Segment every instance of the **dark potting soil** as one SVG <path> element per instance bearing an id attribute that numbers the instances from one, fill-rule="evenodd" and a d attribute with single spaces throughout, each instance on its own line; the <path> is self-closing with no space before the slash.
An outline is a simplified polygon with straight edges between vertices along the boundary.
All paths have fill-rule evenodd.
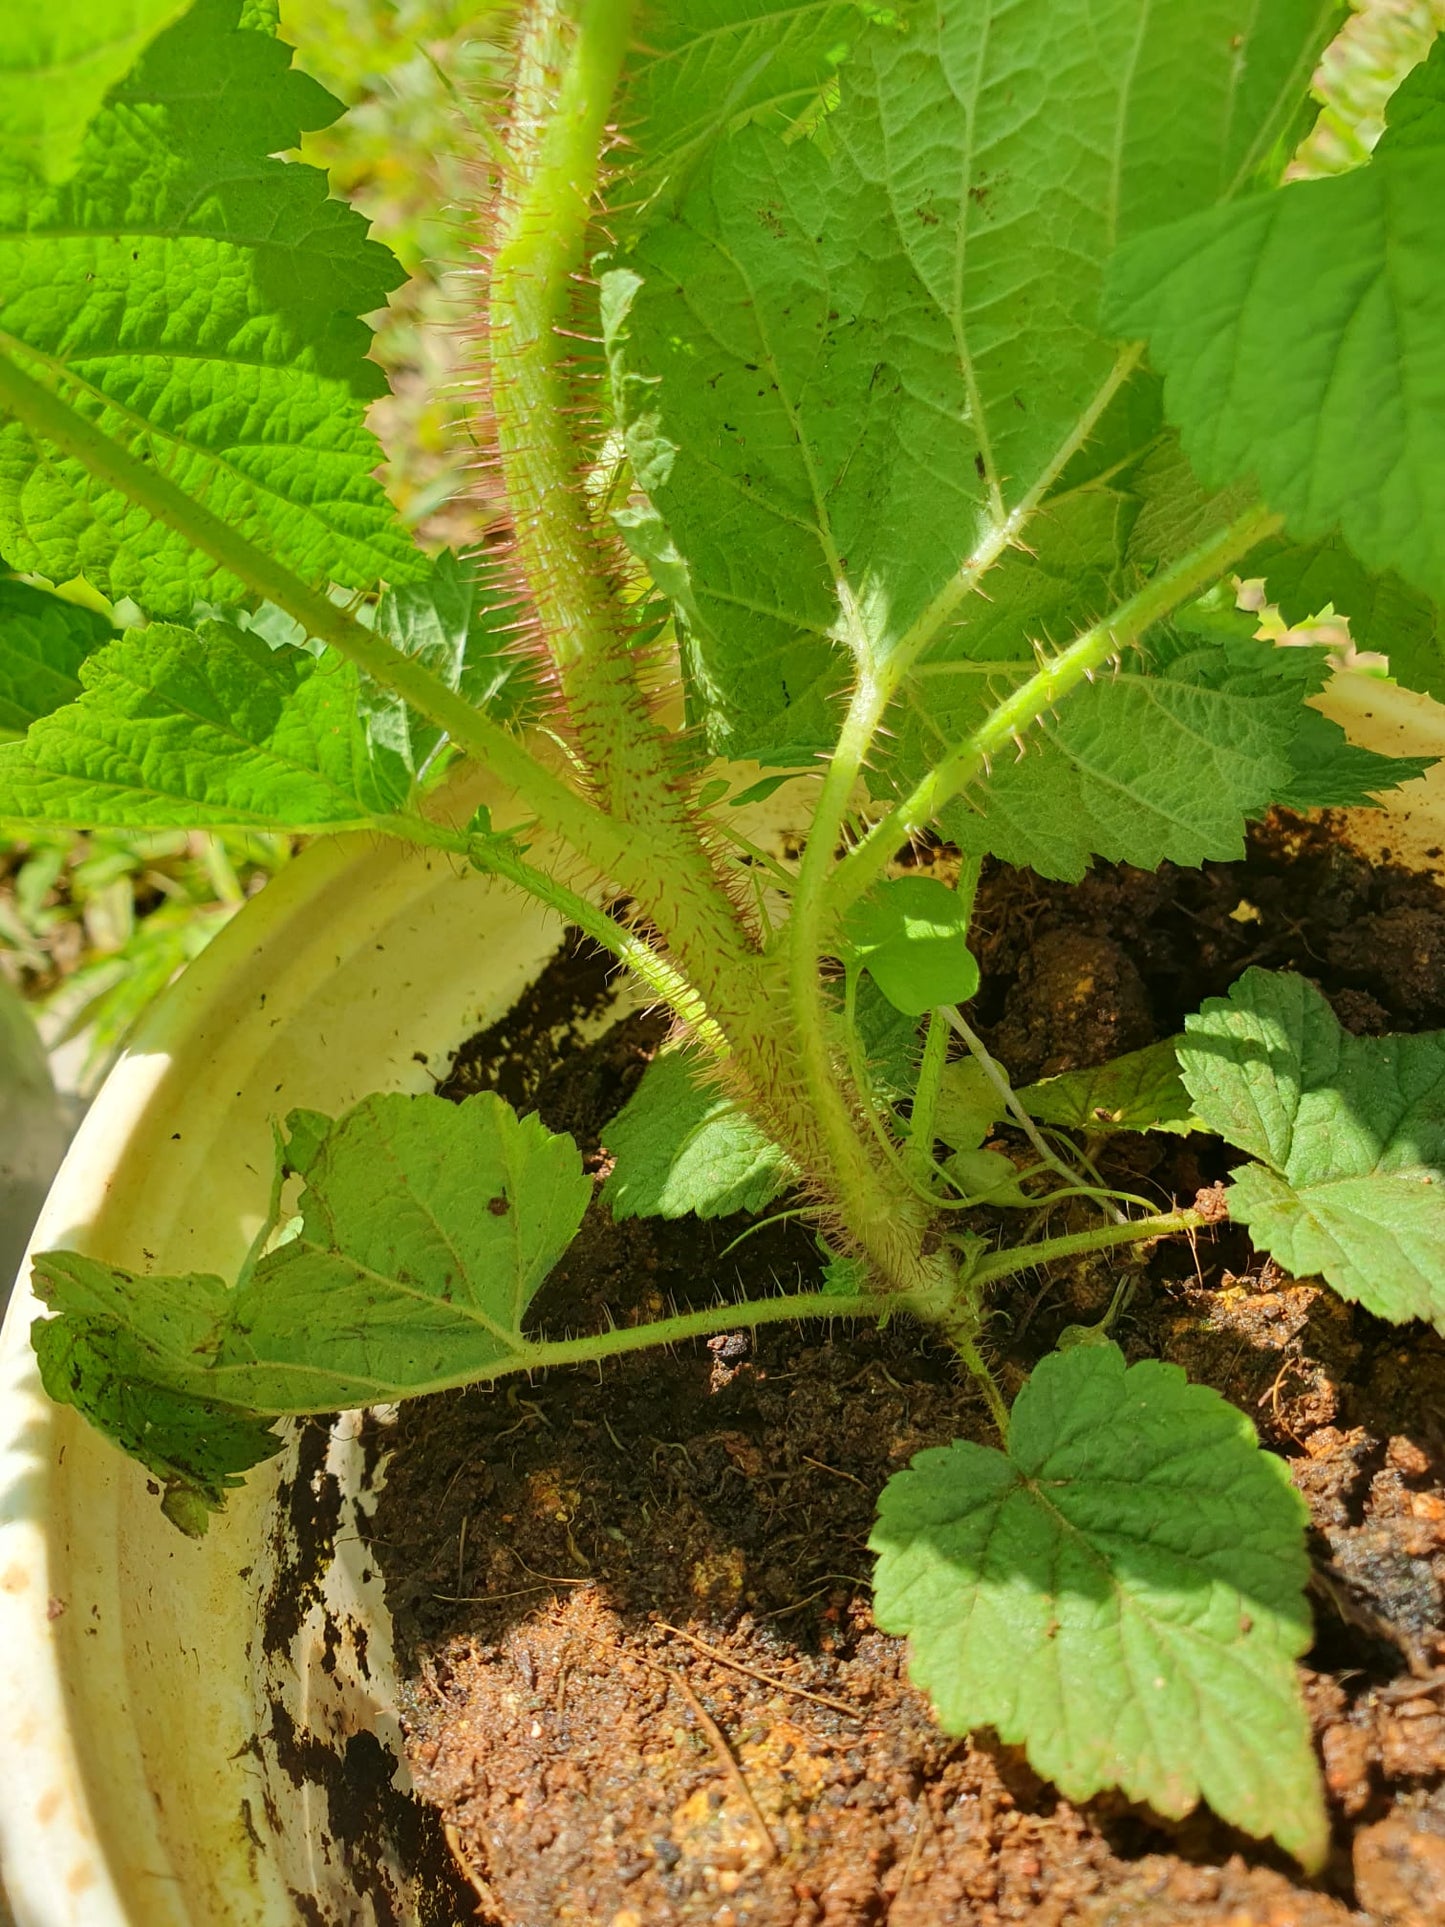
<path id="1" fill-rule="evenodd" d="M 1071 1806 L 988 1733 L 950 1740 L 903 1675 L 903 1647 L 871 1624 L 866 1543 L 878 1490 L 918 1450 L 962 1435 L 993 1442 L 978 1399 L 945 1350 L 910 1325 L 765 1330 L 402 1407 L 375 1529 L 405 1666 L 408 1754 L 420 1793 L 437 1806 L 478 1897 L 478 1917 L 499 1927 L 743 1927 L 1041 1923 L 1045 1926 L 1437 1927 L 1445 1909 L 1445 1345 L 1423 1327 L 1393 1328 L 1259 1259 L 1234 1227 L 1024 1276 L 1001 1299 L 992 1329 L 999 1372 L 1011 1392 L 1067 1324 L 1103 1314 L 1123 1261 L 1135 1265 L 1136 1291 L 1115 1332 L 1128 1356 L 1171 1359 L 1249 1412 L 1312 1508 L 1317 1640 L 1303 1674 L 1335 1823 L 1335 1851 L 1321 1880 L 1303 1883 L 1286 1858 L 1199 1812 L 1174 1826 L 1113 1796 Z M 1252 835 L 1247 861 L 1155 874 L 1102 866 L 1076 887 L 1000 870 L 984 878 L 976 920 L 985 987 L 974 1017 L 1017 1079 L 1095 1063 L 1166 1034 L 1254 962 L 1315 978 L 1354 1030 L 1445 1026 L 1445 890 L 1354 855 L 1331 829 L 1278 817 Z M 795 1220 L 752 1232 L 751 1220 L 614 1223 L 597 1207 L 538 1298 L 532 1328 L 573 1331 L 814 1280 L 817 1252 Z M 463 1050 L 440 1088 L 450 1096 L 490 1087 L 576 1137 L 591 1171 L 606 1169 L 598 1138 L 664 1036 L 665 1018 L 631 1014 L 589 1043 L 607 1003 L 607 961 L 574 942 L 505 1023 Z M 1110 1175 L 1128 1188 L 1186 1201 L 1222 1179 L 1230 1157 L 1212 1141 L 1118 1139 L 1104 1155 Z"/>

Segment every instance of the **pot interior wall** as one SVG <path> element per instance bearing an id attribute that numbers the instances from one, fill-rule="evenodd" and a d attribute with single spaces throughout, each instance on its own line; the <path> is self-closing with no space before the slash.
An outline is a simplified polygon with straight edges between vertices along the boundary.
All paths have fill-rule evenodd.
<path id="1" fill-rule="evenodd" d="M 186 1541 L 164 1518 L 142 1471 L 37 1388 L 27 1336 L 35 1304 L 18 1288 L 0 1359 L 13 1423 L 0 1443 L 0 1648 L 8 1653 L 0 1745 L 6 1877 L 21 1926 L 256 1927 L 261 1923 L 455 1920 L 468 1910 L 400 1870 L 420 1850 L 415 1808 L 397 1782 L 385 1607 L 362 1550 L 354 1509 L 367 1504 L 368 1461 L 353 1428 L 300 1427 L 285 1459 L 259 1471 L 202 1541 Z M 351 837 L 315 846 L 264 892 L 189 971 L 108 1083 L 76 1141 L 37 1231 L 36 1248 L 66 1244 L 135 1268 L 234 1272 L 266 1208 L 274 1119 L 296 1104 L 336 1112 L 375 1089 L 427 1090 L 460 1039 L 503 1014 L 559 941 L 558 921 L 533 903 L 443 859 Z"/>

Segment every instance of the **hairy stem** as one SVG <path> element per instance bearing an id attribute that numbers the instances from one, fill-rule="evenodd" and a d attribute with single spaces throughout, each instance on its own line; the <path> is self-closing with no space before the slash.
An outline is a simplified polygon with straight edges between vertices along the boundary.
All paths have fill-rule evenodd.
<path id="1" fill-rule="evenodd" d="M 486 873 L 505 879 L 548 907 L 613 954 L 651 992 L 687 1025 L 692 1036 L 719 1062 L 729 1055 L 728 1041 L 709 1014 L 699 993 L 669 960 L 587 898 L 525 859 L 514 842 L 506 836 L 469 835 L 412 815 L 398 815 L 373 819 L 373 827 L 398 839 L 455 853 Z"/>
<path id="2" fill-rule="evenodd" d="M 584 738 L 602 718 L 588 715 L 588 671 L 619 652 L 618 605 L 608 588 L 606 564 L 582 506 L 575 435 L 576 397 L 569 389 L 558 330 L 565 322 L 574 278 L 582 267 L 608 114 L 626 48 L 632 0 L 542 0 L 530 10 L 519 62 L 509 142 L 509 168 L 489 279 L 490 397 L 520 562 L 546 643 Z M 624 683 L 595 693 L 600 700 L 623 699 Z M 603 762 L 611 760 L 611 745 L 597 744 Z"/>
<path id="3" fill-rule="evenodd" d="M 890 687 L 864 669 L 860 677 L 820 793 L 796 883 L 791 917 L 782 937 L 788 984 L 788 1001 L 808 1097 L 824 1138 L 833 1194 L 850 1233 L 894 1290 L 912 1290 L 929 1278 L 937 1289 L 942 1264 L 921 1252 L 928 1208 L 901 1171 L 875 1159 L 868 1141 L 868 1103 L 832 1042 L 831 1019 L 817 962 L 823 950 L 824 890 L 857 781 L 890 695 Z"/>
<path id="4" fill-rule="evenodd" d="M 925 1178 L 933 1162 L 932 1146 L 942 1077 L 947 1060 L 948 1026 L 941 1012 L 936 1009 L 930 1012 L 925 1043 L 914 1094 L 909 1129 L 909 1139 L 903 1155 L 910 1170 L 918 1179 Z"/>
<path id="5" fill-rule="evenodd" d="M 1009 1411 L 996 1380 L 973 1339 L 960 1330 L 950 1333 L 950 1341 L 982 1392 L 1003 1445 L 1007 1448 L 1009 1437 Z"/>
<path id="6" fill-rule="evenodd" d="M 970 1285 L 980 1287 L 1004 1277 L 1077 1254 L 1106 1249 L 1123 1244 L 1144 1241 L 1202 1227 L 1207 1221 L 1201 1213 L 1191 1208 L 1112 1224 L 1031 1244 L 1004 1249 L 977 1261 L 969 1276 Z"/>
<path id="7" fill-rule="evenodd" d="M 633 0 L 539 0 L 530 12 L 521 54 L 509 144 L 512 163 L 505 185 L 489 281 L 489 395 L 520 569 L 540 632 L 556 670 L 583 766 L 611 815 L 636 827 L 651 848 L 650 876 L 629 888 L 733 1045 L 735 1075 L 762 1114 L 783 1044 L 754 1034 L 767 1027 L 755 938 L 733 898 L 680 778 L 675 744 L 650 712 L 610 554 L 588 514 L 579 462 L 576 396 L 564 330 L 594 208 L 611 104 L 627 43 Z"/>
<path id="8" fill-rule="evenodd" d="M 1218 579 L 1236 561 L 1281 525 L 1281 518 L 1260 505 L 1240 517 L 1158 576 L 1101 622 L 1087 630 L 1004 701 L 971 736 L 918 783 L 912 792 L 879 822 L 836 868 L 827 887 L 827 912 L 838 916 L 880 877 L 896 851 L 934 819 L 941 808 L 986 770 L 993 756 L 1022 736 L 1064 697 L 1123 650 L 1137 643 L 1149 627 Z"/>
<path id="9" fill-rule="evenodd" d="M 715 890 L 707 858 L 679 795 L 667 736 L 651 715 L 625 627 L 625 609 L 612 578 L 614 564 L 590 519 L 581 484 L 577 441 L 578 401 L 565 330 L 597 193 L 608 118 L 628 39 L 633 0 L 540 0 L 530 11 L 519 62 L 509 142 L 511 160 L 492 257 L 488 301 L 490 400 L 521 573 L 562 689 L 583 761 L 613 812 L 628 820 L 664 823 L 678 834 L 674 861 L 686 860 L 705 890 Z"/>
<path id="10" fill-rule="evenodd" d="M 480 1368 L 473 1367 L 405 1387 L 407 1397 L 470 1387 L 516 1373 L 591 1362 L 728 1331 L 815 1318 L 836 1319 L 876 1318 L 895 1308 L 897 1302 L 874 1295 L 812 1292 L 717 1306 L 589 1336 L 560 1340 L 522 1340 L 505 1356 Z M 316 1410 L 314 1402 L 252 1406 L 245 1396 L 245 1378 L 257 1368 L 251 1363 L 199 1373 L 192 1391 L 271 1417 Z M 397 1386 L 378 1380 L 372 1389 L 378 1402 L 396 1397 Z M 235 1382 L 230 1398 L 225 1387 L 232 1376 Z M 357 1384 L 348 1374 L 348 1392 Z"/>

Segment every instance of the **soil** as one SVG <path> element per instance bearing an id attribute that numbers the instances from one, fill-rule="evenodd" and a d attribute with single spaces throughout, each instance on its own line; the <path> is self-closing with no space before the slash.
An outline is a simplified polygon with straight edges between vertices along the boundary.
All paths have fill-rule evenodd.
<path id="1" fill-rule="evenodd" d="M 963 1435 L 993 1442 L 979 1401 L 946 1352 L 910 1325 L 767 1330 L 403 1406 L 384 1438 L 392 1455 L 375 1528 L 401 1647 L 409 1760 L 493 1927 L 811 1927 L 987 1927 L 1015 1919 L 1055 1927 L 1435 1927 L 1445 1916 L 1445 1342 L 1422 1327 L 1393 1328 L 1259 1259 L 1235 1227 L 1131 1255 L 1135 1290 L 1114 1332 L 1129 1356 L 1171 1359 L 1249 1413 L 1310 1504 L 1317 1638 L 1303 1675 L 1335 1824 L 1333 1857 L 1318 1881 L 1201 1811 L 1174 1825 L 1113 1796 L 1071 1806 L 987 1732 L 950 1740 L 905 1678 L 903 1647 L 871 1624 L 866 1543 L 878 1489 L 920 1449 Z M 1094 1063 L 1178 1029 L 1183 1016 L 1253 963 L 1299 970 L 1321 984 L 1345 1024 L 1365 1033 L 1445 1025 L 1445 892 L 1431 881 L 1362 861 L 1331 827 L 1277 817 L 1253 833 L 1247 861 L 1155 874 L 1102 866 L 1075 887 L 999 870 L 983 880 L 975 924 L 986 986 L 974 1018 L 1018 1080 Z M 599 1136 L 666 1032 L 656 1013 L 606 1024 L 608 964 L 584 943 L 571 942 L 505 1024 L 466 1047 L 440 1088 L 450 1096 L 489 1086 L 576 1136 L 591 1171 L 606 1172 Z M 613 1222 L 598 1204 L 533 1309 L 537 1331 L 573 1331 L 816 1279 L 817 1250 L 798 1222 Z M 1025 1275 L 1000 1302 L 992 1330 L 998 1371 L 1011 1393 L 1065 1325 L 1102 1315 L 1119 1274 L 1119 1255 Z M 1184 1202 L 1221 1181 L 1230 1158 L 1210 1139 L 1117 1139 L 1098 1152 L 1114 1180 Z"/>

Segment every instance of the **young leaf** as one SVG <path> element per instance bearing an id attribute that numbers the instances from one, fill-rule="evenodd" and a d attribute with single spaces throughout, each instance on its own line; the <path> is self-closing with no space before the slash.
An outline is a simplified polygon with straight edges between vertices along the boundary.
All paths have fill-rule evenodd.
<path id="1" fill-rule="evenodd" d="M 356 587 L 417 576 L 426 565 L 372 475 L 382 452 L 362 419 L 364 403 L 385 390 L 362 316 L 382 306 L 402 271 L 314 168 L 272 158 L 335 117 L 339 106 L 311 80 L 289 69 L 289 51 L 267 32 L 237 28 L 238 0 L 199 0 L 157 39 L 90 126 L 73 179 L 49 188 L 22 166 L 0 162 L 0 330 L 23 350 L 24 366 L 112 436 L 310 583 Z M 113 598 L 130 595 L 155 614 L 181 614 L 203 596 L 235 597 L 240 586 L 109 484 L 10 421 L 0 424 L 0 551 L 13 567 L 62 580 L 81 573 Z"/>
<path id="2" fill-rule="evenodd" d="M 690 1214 L 707 1219 L 760 1210 L 796 1180 L 796 1171 L 784 1152 L 764 1135 L 742 1109 L 710 1080 L 704 1067 L 690 1051 L 665 1051 L 648 1067 L 635 1093 L 603 1132 L 604 1144 L 615 1160 L 601 1193 L 616 1219 L 653 1216 L 675 1218 Z"/>
<path id="3" fill-rule="evenodd" d="M 1207 1387 L 1190 1385 L 1179 1368 L 1149 1360 L 1131 1367 L 1109 1342 L 1052 1354 L 1039 1364 L 1014 1405 L 1007 1453 L 964 1442 L 922 1452 L 883 1489 L 875 1533 L 875 1615 L 883 1630 L 910 1636 L 910 1672 L 953 1734 L 990 1725 L 1075 1802 L 1114 1785 L 1168 1817 L 1182 1817 L 1202 1798 L 1226 1821 L 1258 1837 L 1272 1836 L 1312 1870 L 1322 1863 L 1329 1838 L 1320 1780 L 1292 1662 L 1310 1645 L 1304 1508 L 1281 1461 L 1260 1451 L 1251 1422 Z"/>
<path id="4" fill-rule="evenodd" d="M 971 1202 L 1001 1207 L 1031 1207 L 1039 1201 L 1021 1189 L 1017 1167 L 1004 1153 L 982 1149 L 971 1149 L 957 1152 L 947 1160 L 945 1169 L 961 1188 L 963 1195 Z"/>
<path id="5" fill-rule="evenodd" d="M 721 132 L 687 170 L 685 191 L 651 211 L 604 283 L 604 326 L 635 474 L 669 532 L 688 583 L 694 693 L 718 749 L 770 758 L 814 727 L 820 692 L 834 685 L 840 651 L 876 668 L 944 623 L 969 584 L 968 557 L 1020 528 L 1084 441 L 1129 365 L 1096 324 L 1102 268 L 1120 238 L 1227 195 L 1254 172 L 1293 115 L 1334 10 L 1327 0 L 1283 0 L 1265 12 L 1243 0 L 1161 10 L 1142 0 L 1015 5 L 992 0 L 952 0 L 856 32 L 818 139 L 789 139 L 756 122 Z M 689 125 L 720 126 L 717 97 L 700 93 L 674 110 Z"/>
<path id="6" fill-rule="evenodd" d="M 976 1060 L 970 1057 L 947 1063 L 942 1073 L 935 1122 L 935 1134 L 956 1151 L 972 1151 L 980 1146 L 993 1126 L 1007 1116 L 1007 1109 L 996 1086 Z"/>
<path id="7" fill-rule="evenodd" d="M 964 1003 L 978 991 L 979 967 L 967 947 L 969 910 L 954 891 L 937 879 L 920 877 L 884 880 L 851 909 L 842 926 L 843 953 L 848 962 L 867 971 L 889 1002 L 906 1015 L 919 1016 L 938 1005 Z"/>
<path id="8" fill-rule="evenodd" d="M 1021 1104 L 1036 1121 L 1091 1132 L 1160 1130 L 1180 1135 L 1202 1128 L 1193 1113 L 1176 1058 L 1176 1039 L 1170 1037 L 1094 1068 L 1046 1078 L 1018 1092 Z"/>
<path id="9" fill-rule="evenodd" d="M 52 0 L 44 7 L 11 6 L 0 17 L 0 163 L 18 160 L 48 180 L 60 180 L 72 167 L 86 128 L 110 88 L 128 72 L 147 43 L 184 11 L 189 0 Z"/>
<path id="10" fill-rule="evenodd" d="M 1104 313 L 1120 335 L 1147 338 L 1152 359 L 1166 378 L 1166 408 L 1202 481 L 1213 487 L 1252 473 L 1299 541 L 1311 542 L 1336 530 L 1371 570 L 1393 570 L 1436 601 L 1445 596 L 1445 532 L 1429 507 L 1445 493 L 1445 266 L 1439 210 L 1445 205 L 1445 42 L 1437 41 L 1429 59 L 1408 78 L 1393 101 L 1387 129 L 1368 165 L 1331 179 L 1294 183 L 1227 208 L 1208 209 L 1127 241 L 1111 267 Z"/>
<path id="11" fill-rule="evenodd" d="M 50 1398 L 70 1406 L 164 1483 L 163 1510 L 188 1536 L 199 1536 L 246 1471 L 281 1450 L 283 1443 L 266 1421 L 151 1380 L 149 1354 L 125 1330 L 107 1321 L 68 1316 L 36 1322 L 32 1335 L 43 1385 Z"/>
<path id="12" fill-rule="evenodd" d="M 1234 1170 L 1228 1199 L 1231 1216 L 1248 1226 L 1253 1239 L 1296 1276 L 1322 1275 L 1340 1294 L 1397 1323 L 1420 1316 L 1445 1331 L 1445 1032 L 1358 1038 L 1344 1031 L 1323 995 L 1300 976 L 1248 970 L 1224 999 L 1211 999 L 1187 1022 L 1178 1053 L 1183 1081 L 1202 1122 L 1261 1162 Z"/>
<path id="13" fill-rule="evenodd" d="M 571 1138 L 549 1133 L 535 1116 L 521 1119 L 494 1093 L 481 1093 L 456 1106 L 433 1096 L 373 1096 L 335 1123 L 309 1155 L 298 1234 L 262 1258 L 234 1290 L 212 1276 L 162 1277 L 133 1274 L 69 1252 L 43 1253 L 35 1261 L 36 1291 L 75 1332 L 102 1329 L 140 1350 L 145 1378 L 168 1390 L 257 1413 L 323 1411 L 387 1400 L 491 1375 L 525 1347 L 520 1328 L 527 1305 L 577 1230 L 592 1191 Z"/>
<path id="14" fill-rule="evenodd" d="M 100 613 L 14 580 L 0 579 L 0 732 L 21 734 L 37 719 L 76 699 L 81 694 L 79 668 L 115 631 Z"/>
<path id="15" fill-rule="evenodd" d="M 40 820 L 81 828 L 246 827 L 300 831 L 358 826 L 397 808 L 405 789 L 371 759 L 361 718 L 356 670 L 337 656 L 316 657 L 289 647 L 271 649 L 259 636 L 207 621 L 197 632 L 161 624 L 129 631 L 87 659 L 80 669 L 82 696 L 33 725 L 25 740 L 0 747 L 0 818 Z"/>

